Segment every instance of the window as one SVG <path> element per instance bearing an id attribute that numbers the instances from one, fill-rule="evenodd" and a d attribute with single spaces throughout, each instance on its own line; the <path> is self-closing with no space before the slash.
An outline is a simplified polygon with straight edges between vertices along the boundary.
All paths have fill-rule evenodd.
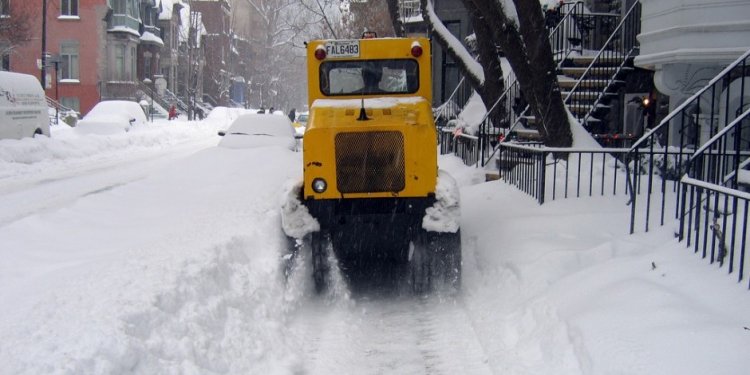
<path id="1" fill-rule="evenodd" d="M 113 48 L 115 48 L 115 61 L 114 80 L 123 80 L 125 75 L 125 45 L 117 45 Z"/>
<path id="2" fill-rule="evenodd" d="M 144 69 L 143 74 L 144 78 L 152 78 L 151 76 L 152 62 L 152 57 L 150 56 L 144 56 Z"/>
<path id="3" fill-rule="evenodd" d="M 10 71 L 10 55 L 9 53 L 5 53 L 0 56 L 0 71 Z M 1 50 L 2 46 L 0 46 Z"/>
<path id="4" fill-rule="evenodd" d="M 136 80 L 137 78 L 137 60 L 136 47 L 132 47 L 131 49 L 130 60 L 131 64 L 130 75 L 128 78 L 130 80 Z"/>
<path id="5" fill-rule="evenodd" d="M 61 67 L 60 68 L 60 78 L 64 80 L 79 80 L 79 48 L 77 42 L 70 42 L 68 43 L 63 43 L 60 48 Z"/>
<path id="6" fill-rule="evenodd" d="M 61 0 L 60 8 L 62 16 L 78 16 L 79 14 L 78 4 L 78 0 Z"/>
<path id="7" fill-rule="evenodd" d="M 80 113 L 80 99 L 77 97 L 61 97 L 60 99 L 60 103 L 65 107 L 75 110 L 75 111 Z"/>
<path id="8" fill-rule="evenodd" d="M 10 0 L 0 0 L 0 17 L 3 16 L 10 16 Z"/>
<path id="9" fill-rule="evenodd" d="M 115 14 L 126 14 L 126 1 L 124 0 L 114 0 L 113 3 L 113 9 Z"/>
<path id="10" fill-rule="evenodd" d="M 376 94 L 396 94 L 415 93 L 419 87 L 419 80 L 418 61 L 409 59 L 400 59 L 398 60 L 370 60 L 348 61 L 332 61 L 324 62 L 320 67 L 320 88 L 322 93 L 327 96 L 361 94 L 367 95 Z"/>

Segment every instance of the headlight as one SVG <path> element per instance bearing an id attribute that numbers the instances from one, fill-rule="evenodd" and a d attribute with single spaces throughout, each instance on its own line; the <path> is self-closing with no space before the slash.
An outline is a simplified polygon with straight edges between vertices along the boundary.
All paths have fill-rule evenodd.
<path id="1" fill-rule="evenodd" d="M 327 184 L 325 180 L 321 178 L 315 178 L 312 183 L 312 189 L 317 193 L 323 193 L 327 188 Z"/>

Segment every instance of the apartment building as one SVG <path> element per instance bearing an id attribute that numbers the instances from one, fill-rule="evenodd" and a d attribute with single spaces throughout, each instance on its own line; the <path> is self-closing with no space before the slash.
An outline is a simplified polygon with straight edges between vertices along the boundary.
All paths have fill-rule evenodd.
<path id="1" fill-rule="evenodd" d="M 231 5 L 227 0 L 194 0 L 190 3 L 192 11 L 200 12 L 205 31 L 202 42 L 205 55 L 205 67 L 203 73 L 203 100 L 214 106 L 221 105 L 230 105 L 230 89 L 234 75 L 231 68 L 231 62 L 237 60 L 236 49 L 232 48 Z"/>
<path id="2" fill-rule="evenodd" d="M 157 90 L 156 80 L 167 83 L 164 88 L 175 94 L 179 90 L 179 79 L 187 79 L 187 72 L 179 73 L 182 60 L 189 52 L 200 68 L 190 76 L 195 80 L 200 79 L 204 49 L 197 44 L 205 30 L 200 14 L 192 17 L 194 24 L 190 24 L 188 1 L 180 0 L 41 0 L 32 2 L 20 0 L 0 0 L 0 16 L 7 20 L 23 15 L 28 18 L 29 30 L 27 41 L 13 45 L 0 41 L 1 69 L 34 75 L 45 83 L 47 96 L 57 100 L 63 105 L 85 114 L 99 101 L 110 99 L 142 100 L 157 91 L 156 100 L 164 102 L 176 98 L 162 99 L 165 90 Z M 208 18 L 216 23 L 214 40 L 229 39 L 228 20 Z M 224 72 L 222 53 L 212 50 L 216 57 L 215 64 L 219 72 Z M 228 18 L 228 7 L 223 7 L 219 13 Z M 43 28 L 43 8 L 46 4 L 46 21 Z M 42 63 L 42 43 L 47 55 Z M 221 42 L 217 46 L 218 51 L 229 43 Z M 192 45 L 188 46 L 188 35 L 192 32 Z M 218 96 L 219 87 L 214 87 L 214 96 Z M 218 5 L 227 1 L 212 1 Z M 183 95 L 187 98 L 187 90 L 183 89 Z M 191 86 L 202 88 L 202 84 Z"/>

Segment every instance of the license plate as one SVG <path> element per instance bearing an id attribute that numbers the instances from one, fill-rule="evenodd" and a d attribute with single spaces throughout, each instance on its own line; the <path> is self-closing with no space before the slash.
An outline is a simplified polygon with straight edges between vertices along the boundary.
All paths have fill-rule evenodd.
<path id="1" fill-rule="evenodd" d="M 359 40 L 347 40 L 345 41 L 328 41 L 325 45 L 327 57 L 332 58 L 355 58 L 360 56 Z"/>

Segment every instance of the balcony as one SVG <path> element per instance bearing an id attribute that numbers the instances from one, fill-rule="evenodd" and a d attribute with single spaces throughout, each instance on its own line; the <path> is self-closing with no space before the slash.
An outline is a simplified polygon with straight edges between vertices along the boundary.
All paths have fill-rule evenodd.
<path id="1" fill-rule="evenodd" d="M 139 28 L 140 24 L 140 20 L 132 17 L 126 14 L 112 14 L 108 27 L 108 32 L 126 32 L 136 36 L 140 36 Z"/>
<path id="2" fill-rule="evenodd" d="M 149 32 L 157 36 L 160 35 L 161 31 L 162 30 L 158 27 L 153 25 L 146 25 L 145 24 L 144 29 L 146 32 Z"/>

